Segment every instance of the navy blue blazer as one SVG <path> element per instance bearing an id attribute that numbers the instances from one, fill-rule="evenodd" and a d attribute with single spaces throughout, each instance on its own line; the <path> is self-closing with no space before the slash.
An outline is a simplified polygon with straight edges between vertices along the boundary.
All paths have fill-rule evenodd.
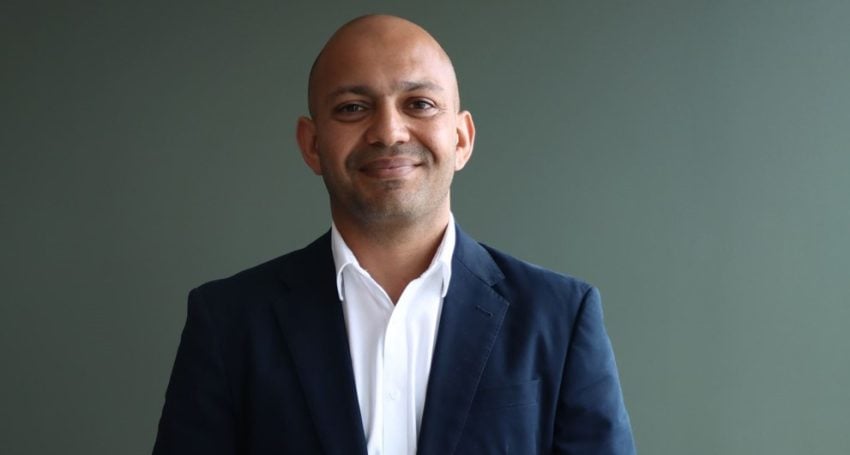
<path id="1" fill-rule="evenodd" d="M 599 292 L 586 283 L 528 264 L 480 244 L 458 229 L 450 283 L 441 314 L 418 443 L 418 455 L 472 454 L 631 454 L 635 452 L 629 420 L 623 401 L 611 344 L 604 328 Z M 242 454 L 366 454 L 366 443 L 360 416 L 342 309 L 338 298 L 329 233 L 306 247 L 228 278 L 204 284 L 190 293 L 187 317 L 167 392 L 153 453 L 221 455 Z"/>

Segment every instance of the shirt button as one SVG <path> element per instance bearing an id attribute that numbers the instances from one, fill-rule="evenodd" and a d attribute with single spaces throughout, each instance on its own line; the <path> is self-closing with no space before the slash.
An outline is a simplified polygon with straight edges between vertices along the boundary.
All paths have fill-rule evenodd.
<path id="1" fill-rule="evenodd" d="M 399 391 L 397 390 L 391 390 L 389 394 L 389 398 L 394 401 L 398 399 L 400 395 Z"/>

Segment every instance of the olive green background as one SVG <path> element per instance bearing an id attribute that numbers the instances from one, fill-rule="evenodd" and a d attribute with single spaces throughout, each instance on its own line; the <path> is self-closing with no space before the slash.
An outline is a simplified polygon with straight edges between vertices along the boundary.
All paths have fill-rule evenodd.
<path id="1" fill-rule="evenodd" d="M 455 60 L 465 106 L 474 113 L 479 133 L 472 161 L 455 179 L 452 207 L 459 223 L 478 239 L 533 262 L 587 279 L 600 287 L 639 450 L 642 454 L 850 454 L 850 115 L 850 1 L 576 1 L 511 3 L 482 1 L 443 2 L 187 2 L 4 2 L 0 8 L 0 116 L 0 222 L 2 245 L 0 327 L 0 451 L 4 454 L 142 454 L 150 451 L 191 288 L 302 246 L 330 226 L 323 184 L 301 162 L 293 136 L 295 119 L 304 112 L 308 66 L 330 33 L 343 22 L 361 13 L 383 11 L 410 17 L 432 31 Z"/>

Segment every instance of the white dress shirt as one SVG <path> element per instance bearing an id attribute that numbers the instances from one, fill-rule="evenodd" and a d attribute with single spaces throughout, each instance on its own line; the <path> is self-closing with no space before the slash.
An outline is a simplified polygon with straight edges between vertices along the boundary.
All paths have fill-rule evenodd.
<path id="1" fill-rule="evenodd" d="M 430 265 L 424 273 L 408 284 L 395 305 L 381 286 L 362 267 L 333 224 L 332 229 L 332 251 L 336 269 L 337 285 L 344 312 L 357 394 L 369 455 L 415 455 L 425 400 L 425 396 L 441 307 L 451 278 L 451 263 L 456 237 L 454 219 L 451 215 L 441 243 Z"/>

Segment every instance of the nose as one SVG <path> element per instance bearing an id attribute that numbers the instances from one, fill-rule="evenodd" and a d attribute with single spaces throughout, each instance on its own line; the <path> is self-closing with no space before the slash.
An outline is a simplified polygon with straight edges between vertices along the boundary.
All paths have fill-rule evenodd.
<path id="1" fill-rule="evenodd" d="M 374 114 L 370 125 L 366 133 L 366 139 L 370 145 L 378 145 L 387 147 L 406 142 L 409 140 L 409 131 L 402 112 L 390 105 L 379 106 Z"/>

